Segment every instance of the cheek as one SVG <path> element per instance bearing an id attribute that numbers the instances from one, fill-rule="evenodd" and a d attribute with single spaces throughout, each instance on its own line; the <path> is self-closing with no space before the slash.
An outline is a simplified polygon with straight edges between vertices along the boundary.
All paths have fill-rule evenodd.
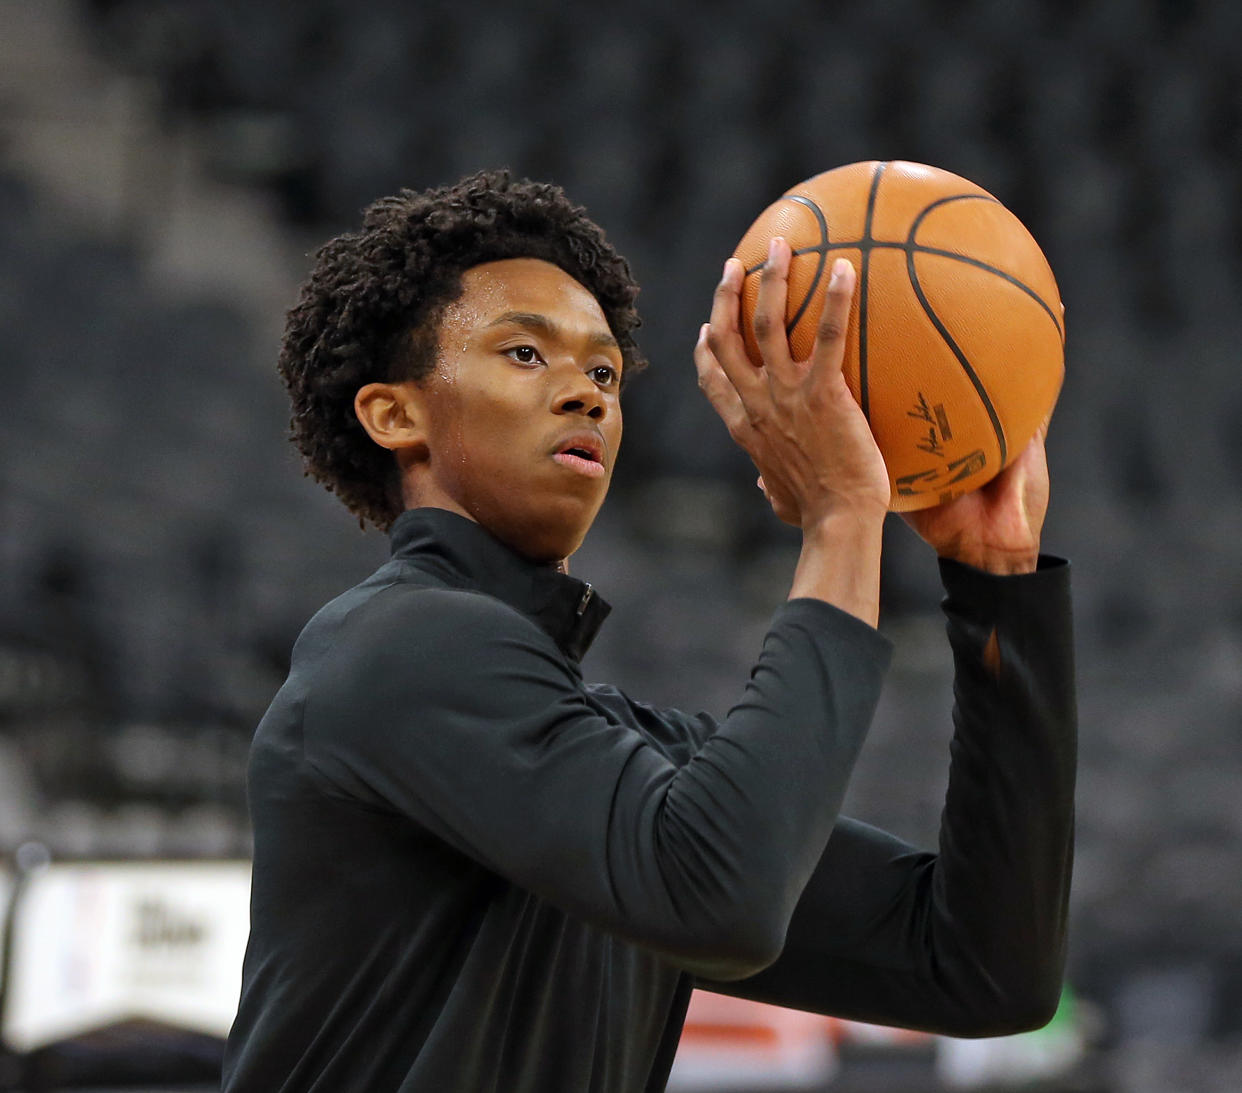
<path id="1" fill-rule="evenodd" d="M 445 401 L 444 412 L 437 423 L 436 437 L 443 473 L 457 481 L 470 481 L 470 493 L 489 493 L 503 487 L 503 471 L 512 464 L 512 457 L 520 448 L 522 416 L 512 407 L 485 396 L 463 397 L 462 392 L 456 391 Z"/>
<path id="2" fill-rule="evenodd" d="M 470 476 L 471 463 L 477 458 L 477 441 L 472 435 L 472 424 L 477 423 L 477 416 L 466 403 L 455 384 L 447 383 L 440 388 L 428 432 L 429 445 L 433 475 L 451 491 L 460 493 Z"/>
<path id="3" fill-rule="evenodd" d="M 452 390 L 445 390 L 438 399 L 428 429 L 430 445 L 433 456 L 448 456 L 452 450 L 460 447 L 462 416 L 459 411 L 459 402 Z"/>
<path id="4" fill-rule="evenodd" d="M 614 458 L 619 448 L 623 433 L 623 418 L 620 405 L 618 404 L 613 407 L 605 426 L 605 435 L 610 442 Z"/>

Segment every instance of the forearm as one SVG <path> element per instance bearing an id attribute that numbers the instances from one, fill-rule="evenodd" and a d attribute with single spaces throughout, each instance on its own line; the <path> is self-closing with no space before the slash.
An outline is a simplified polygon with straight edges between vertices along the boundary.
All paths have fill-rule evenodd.
<path id="1" fill-rule="evenodd" d="M 945 936 L 974 970 L 977 995 L 1022 1007 L 1023 996 L 1054 1005 L 1064 960 L 1073 839 L 1077 723 L 1068 567 L 1049 560 L 1047 568 L 1024 577 L 999 577 L 943 563 L 949 631 L 955 659 L 955 726 L 954 750 L 935 880 L 935 898 L 951 916 L 953 927 Z"/>
<path id="2" fill-rule="evenodd" d="M 878 621 L 881 550 L 884 510 L 877 508 L 839 510 L 804 528 L 802 549 L 788 598 L 816 598 L 831 604 L 874 627 Z"/>
<path id="3" fill-rule="evenodd" d="M 673 915 L 659 913 L 659 903 L 649 900 L 641 913 L 656 912 L 680 939 L 681 952 L 669 952 L 674 962 L 703 974 L 704 967 L 687 948 L 713 937 L 725 941 L 734 933 L 747 940 L 734 968 L 716 973 L 730 977 L 751 973 L 779 955 L 791 915 L 833 829 L 853 767 L 873 714 L 889 653 L 888 643 L 873 631 L 811 599 L 801 599 L 780 610 L 743 698 L 689 763 L 678 771 L 660 805 L 651 849 L 670 888 Z M 745 948 L 757 949 L 755 965 L 747 969 Z"/>
<path id="4" fill-rule="evenodd" d="M 948 622 L 957 664 L 955 724 L 950 785 L 942 820 L 939 855 L 923 852 L 862 824 L 840 822 L 798 905 L 781 960 L 755 978 L 716 988 L 760 1000 L 862 1020 L 961 1035 L 993 1035 L 1041 1024 L 1056 1004 L 1064 953 L 1072 842 L 1075 724 L 1067 581 L 1064 572 L 1001 580 L 949 566 L 946 570 Z"/>

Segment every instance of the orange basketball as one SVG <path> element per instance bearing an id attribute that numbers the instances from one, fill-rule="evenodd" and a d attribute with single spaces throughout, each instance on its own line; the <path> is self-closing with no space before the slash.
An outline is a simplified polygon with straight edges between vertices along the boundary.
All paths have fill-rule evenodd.
<path id="1" fill-rule="evenodd" d="M 908 511 L 938 504 L 983 485 L 1019 454 L 1053 409 L 1064 375 L 1064 311 L 1053 274 L 1039 246 L 1018 219 L 982 188 L 948 171 L 914 163 L 870 161 L 832 169 L 795 186 L 764 211 L 746 233 L 734 253 L 747 269 L 742 295 L 743 331 L 751 359 L 761 362 L 751 324 L 769 239 L 784 235 L 792 249 L 786 326 L 795 359 L 810 356 L 832 259 L 848 258 L 859 273 L 843 364 L 846 380 L 867 416 L 890 473 L 893 511 Z"/>

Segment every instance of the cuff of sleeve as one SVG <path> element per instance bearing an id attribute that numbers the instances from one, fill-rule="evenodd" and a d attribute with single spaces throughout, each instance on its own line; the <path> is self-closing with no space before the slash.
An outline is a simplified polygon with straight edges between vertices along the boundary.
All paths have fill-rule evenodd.
<path id="1" fill-rule="evenodd" d="M 773 622 L 784 619 L 800 622 L 811 630 L 854 645 L 880 659 L 886 669 L 893 650 L 893 643 L 877 629 L 853 615 L 823 600 L 810 597 L 790 599 L 779 608 Z"/>
<path id="2" fill-rule="evenodd" d="M 1067 560 L 1053 555 L 1041 554 L 1035 572 L 1024 574 L 998 575 L 949 559 L 939 559 L 940 575 L 946 594 L 943 606 L 946 612 L 991 623 L 1003 616 L 1034 610 L 1046 613 L 1060 605 L 1069 610 L 1071 566 Z"/>

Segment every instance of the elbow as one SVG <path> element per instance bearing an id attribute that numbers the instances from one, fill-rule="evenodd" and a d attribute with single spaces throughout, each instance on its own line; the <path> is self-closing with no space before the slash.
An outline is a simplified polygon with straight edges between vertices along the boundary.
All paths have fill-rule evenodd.
<path id="1" fill-rule="evenodd" d="M 1051 1022 L 1060 1006 L 1063 990 L 1065 955 L 1063 945 L 1049 949 L 1045 959 L 1032 960 L 1007 986 L 1000 1004 L 996 1006 L 998 1020 L 1004 1023 L 1004 1030 L 990 1035 L 1010 1035 L 1038 1030 Z"/>
<path id="2" fill-rule="evenodd" d="M 960 1038 L 987 1038 L 1009 1036 L 1038 1030 L 1051 1022 L 1059 1007 L 1061 996 L 1061 983 L 1059 977 L 1042 984 L 1028 984 L 998 996 L 995 992 L 988 992 L 988 996 L 976 999 L 973 1005 L 964 1008 L 953 1028 L 943 1030 L 948 1035 Z"/>
<path id="3" fill-rule="evenodd" d="M 1042 1002 L 1011 1005 L 1006 1010 L 985 1014 L 978 1014 L 963 1028 L 949 1034 L 960 1038 L 986 1038 L 1005 1037 L 1038 1030 L 1050 1023 L 1057 1009 L 1057 1003 L 1049 1005 Z"/>
<path id="4" fill-rule="evenodd" d="M 1034 1031 L 1049 1024 L 1059 1009 L 1062 996 L 1065 961 L 1064 932 L 1046 940 L 1029 937 L 1010 938 L 1008 944 L 992 946 L 980 951 L 952 950 L 956 958 L 939 963 L 943 996 L 954 1000 L 954 1028 L 944 1030 L 946 1035 L 963 1038 L 984 1038 L 1008 1036 Z"/>
<path id="5" fill-rule="evenodd" d="M 763 971 L 776 961 L 780 954 L 780 948 L 774 950 L 766 947 L 735 944 L 688 964 L 686 968 L 700 978 L 718 982 L 732 982 L 747 979 Z"/>
<path id="6" fill-rule="evenodd" d="M 1011 1001 L 1005 1016 L 1008 1031 L 999 1035 L 1007 1035 L 1035 1031 L 1049 1024 L 1059 1009 L 1062 991 L 1061 979 L 1058 975 L 1054 980 L 1033 989 L 1023 996 Z"/>
<path id="7" fill-rule="evenodd" d="M 714 924 L 708 936 L 701 937 L 693 952 L 685 954 L 677 963 L 698 977 L 719 982 L 730 982 L 746 979 L 763 971 L 778 959 L 784 947 L 788 922 L 768 911 L 763 913 L 740 914 Z"/>

